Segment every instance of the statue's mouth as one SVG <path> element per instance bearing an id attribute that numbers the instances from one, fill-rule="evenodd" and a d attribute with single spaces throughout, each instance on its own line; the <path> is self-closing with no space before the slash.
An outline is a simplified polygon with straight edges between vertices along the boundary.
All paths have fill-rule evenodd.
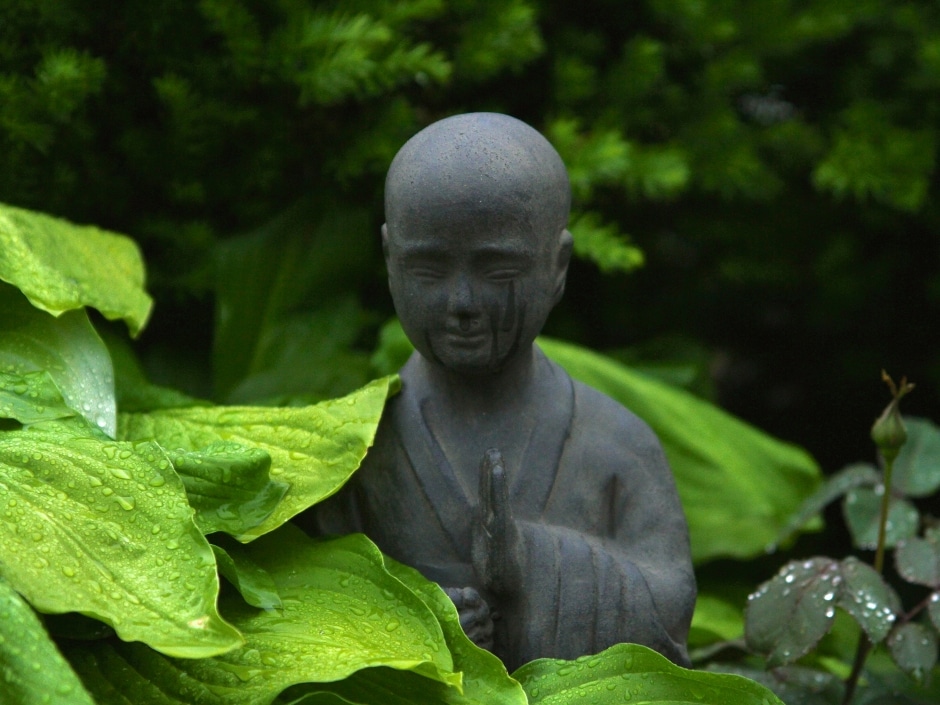
<path id="1" fill-rule="evenodd" d="M 481 331 L 465 332 L 461 331 L 447 330 L 445 335 L 445 339 L 448 344 L 459 347 L 475 347 L 484 343 L 487 337 L 486 331 Z"/>

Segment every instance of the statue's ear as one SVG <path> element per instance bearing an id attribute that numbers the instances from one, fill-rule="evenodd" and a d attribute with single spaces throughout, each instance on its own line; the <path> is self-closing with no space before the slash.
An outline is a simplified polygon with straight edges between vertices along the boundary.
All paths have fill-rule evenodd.
<path id="1" fill-rule="evenodd" d="M 388 232 L 387 223 L 383 223 L 381 227 L 381 233 L 382 249 L 385 260 L 388 261 L 389 254 L 388 241 Z"/>
<path id="2" fill-rule="evenodd" d="M 559 244 L 555 266 L 555 288 L 553 305 L 558 303 L 562 297 L 564 292 L 568 265 L 571 257 L 573 246 L 573 238 L 571 234 L 567 229 L 563 229 L 559 236 Z"/>

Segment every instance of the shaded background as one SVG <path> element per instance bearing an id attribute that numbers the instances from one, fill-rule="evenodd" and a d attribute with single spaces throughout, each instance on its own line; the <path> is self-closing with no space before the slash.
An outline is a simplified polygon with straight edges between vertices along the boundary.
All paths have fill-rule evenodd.
<path id="1" fill-rule="evenodd" d="M 346 392 L 376 374 L 370 359 L 381 325 L 392 315 L 378 243 L 383 173 L 398 147 L 425 124 L 458 111 L 496 110 L 517 116 L 544 132 L 562 153 L 573 179 L 576 252 L 566 296 L 545 333 L 588 345 L 696 392 L 771 433 L 806 447 L 828 472 L 872 454 L 867 429 L 888 398 L 878 378 L 881 367 L 919 383 L 906 411 L 935 418 L 940 388 L 936 322 L 940 300 L 936 159 L 940 89 L 940 7 L 931 1 L 801 0 L 492 1 L 316 2 L 305 0 L 126 1 L 111 7 L 89 0 L 5 0 L 0 15 L 0 201 L 131 234 L 144 250 L 157 307 L 137 347 L 153 379 L 227 402 L 313 400 Z"/>

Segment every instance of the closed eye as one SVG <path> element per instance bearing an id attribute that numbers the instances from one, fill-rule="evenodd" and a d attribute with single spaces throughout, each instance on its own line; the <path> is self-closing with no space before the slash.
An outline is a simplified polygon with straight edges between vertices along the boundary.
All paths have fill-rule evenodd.
<path id="1" fill-rule="evenodd" d="M 518 268 L 498 268 L 486 272 L 487 279 L 497 282 L 508 282 L 520 276 L 521 272 Z"/>
<path id="2" fill-rule="evenodd" d="M 426 266 L 414 266 L 407 269 L 409 275 L 420 279 L 431 280 L 441 279 L 445 274 L 442 270 Z"/>

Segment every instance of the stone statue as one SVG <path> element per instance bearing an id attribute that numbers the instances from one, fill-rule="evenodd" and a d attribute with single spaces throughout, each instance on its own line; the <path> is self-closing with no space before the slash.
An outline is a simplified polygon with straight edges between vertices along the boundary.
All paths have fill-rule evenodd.
<path id="1" fill-rule="evenodd" d="M 687 666 L 686 640 L 696 593 L 686 524 L 670 471 L 656 437 L 641 420 L 611 399 L 575 381 L 533 344 L 549 313 L 562 296 L 573 240 L 566 228 L 571 194 L 565 166 L 548 141 L 526 124 L 505 115 L 478 113 L 455 116 L 432 124 L 408 141 L 395 157 L 386 179 L 383 243 L 392 297 L 402 325 L 417 350 L 401 370 L 402 392 L 389 402 L 374 443 L 361 468 L 338 494 L 315 508 L 316 530 L 325 533 L 365 532 L 390 556 L 417 569 L 444 588 L 456 604 L 465 630 L 476 643 L 497 653 L 510 670 L 537 657 L 575 658 L 626 640 L 646 645 Z"/>

